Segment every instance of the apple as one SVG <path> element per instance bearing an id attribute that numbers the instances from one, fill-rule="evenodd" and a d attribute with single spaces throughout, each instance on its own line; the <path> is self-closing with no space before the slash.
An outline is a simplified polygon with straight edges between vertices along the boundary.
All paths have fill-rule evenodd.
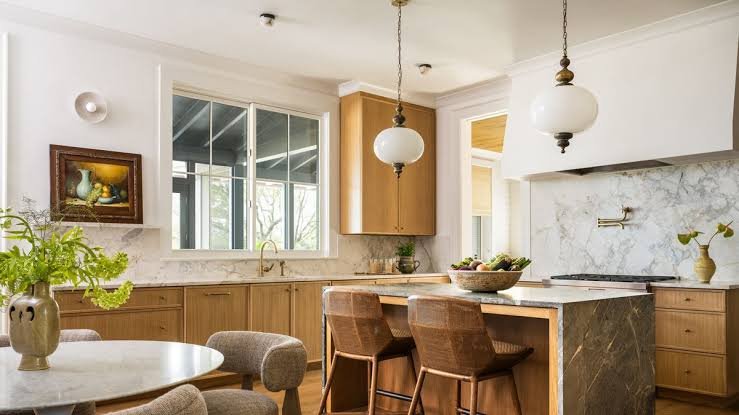
<path id="1" fill-rule="evenodd" d="M 481 263 L 483 264 L 479 264 L 476 268 L 476 271 L 490 271 L 490 267 L 488 267 L 485 263 Z"/>

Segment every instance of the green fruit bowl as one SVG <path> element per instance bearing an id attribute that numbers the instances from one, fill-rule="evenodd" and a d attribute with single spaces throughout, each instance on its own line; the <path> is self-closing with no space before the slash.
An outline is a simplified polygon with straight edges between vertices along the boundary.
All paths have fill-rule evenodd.
<path id="1" fill-rule="evenodd" d="M 513 287 L 519 280 L 523 272 L 521 271 L 469 271 L 447 270 L 453 284 L 459 289 L 475 292 L 495 292 Z"/>

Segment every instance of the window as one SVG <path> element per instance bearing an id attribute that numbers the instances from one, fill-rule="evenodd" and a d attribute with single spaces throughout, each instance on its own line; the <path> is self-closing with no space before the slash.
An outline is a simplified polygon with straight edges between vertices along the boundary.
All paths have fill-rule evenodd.
<path id="1" fill-rule="evenodd" d="M 320 250 L 320 207 L 319 158 L 320 117 L 260 105 L 231 102 L 177 91 L 173 97 L 172 162 L 172 249 L 256 250 L 267 240 L 273 240 L 280 249 L 307 251 Z"/>

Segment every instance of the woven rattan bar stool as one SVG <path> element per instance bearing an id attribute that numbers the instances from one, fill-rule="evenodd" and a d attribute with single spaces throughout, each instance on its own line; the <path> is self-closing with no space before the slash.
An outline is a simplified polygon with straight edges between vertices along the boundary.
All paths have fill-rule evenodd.
<path id="1" fill-rule="evenodd" d="M 422 366 L 417 381 L 409 414 L 413 414 L 422 389 L 425 376 L 428 373 L 457 380 L 456 404 L 457 412 L 463 414 L 477 414 L 478 390 L 478 383 L 485 380 L 508 375 L 513 383 L 513 401 L 518 413 L 521 414 L 512 368 L 534 352 L 531 348 L 494 340 L 489 337 L 479 302 L 454 298 L 423 296 L 411 296 L 408 301 L 408 318 L 411 331 L 416 343 Z M 470 406 L 468 410 L 461 408 L 461 381 L 469 382 L 471 387 Z"/>
<path id="2" fill-rule="evenodd" d="M 413 373 L 414 382 L 418 379 L 412 355 L 412 351 L 415 347 L 412 335 L 408 332 L 390 328 L 383 315 L 381 304 L 378 295 L 374 293 L 330 288 L 323 293 L 324 312 L 333 337 L 335 348 L 330 371 L 328 375 L 319 408 L 319 414 L 324 414 L 327 399 L 333 380 L 334 371 L 339 357 L 369 362 L 370 377 L 368 415 L 374 415 L 376 404 L 376 394 L 408 402 L 412 400 L 411 396 L 377 388 L 378 364 L 382 361 L 397 358 L 407 358 Z M 424 412 L 419 400 L 419 411 Z"/>

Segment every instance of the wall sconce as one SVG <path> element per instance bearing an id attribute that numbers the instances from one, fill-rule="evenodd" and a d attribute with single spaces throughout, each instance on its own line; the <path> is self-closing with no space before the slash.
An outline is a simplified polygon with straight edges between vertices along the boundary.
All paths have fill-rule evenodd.
<path id="1" fill-rule="evenodd" d="M 108 114 L 108 106 L 104 98 L 98 93 L 86 91 L 81 93 L 76 97 L 74 105 L 77 115 L 83 120 L 90 123 L 98 123 L 104 120 Z"/>

